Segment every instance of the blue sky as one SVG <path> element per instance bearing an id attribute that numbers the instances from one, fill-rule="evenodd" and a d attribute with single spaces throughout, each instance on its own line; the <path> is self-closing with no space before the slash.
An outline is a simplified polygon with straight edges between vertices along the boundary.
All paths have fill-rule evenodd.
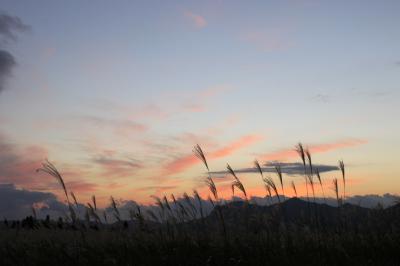
<path id="1" fill-rule="evenodd" d="M 28 161 L 32 167 L 47 157 L 67 173 L 67 178 L 82 194 L 93 193 L 106 196 L 111 193 L 130 198 L 133 190 L 138 200 L 146 200 L 149 194 L 181 192 L 197 187 L 204 170 L 199 164 L 189 164 L 182 168 L 171 170 L 177 163 L 185 162 L 196 142 L 211 153 L 231 147 L 230 151 L 215 157 L 214 170 L 223 170 L 227 161 L 237 168 L 248 167 L 254 158 L 272 158 L 277 160 L 294 161 L 298 158 L 274 158 L 268 155 L 291 149 L 299 141 L 315 149 L 317 162 L 336 165 L 338 158 L 348 162 L 354 183 L 353 193 L 398 192 L 391 184 L 398 176 L 399 125 L 397 121 L 399 112 L 400 30 L 400 1 L 293 1 L 2 1 L 1 13 L 18 17 L 30 30 L 15 33 L 18 38 L 1 44 L 0 49 L 10 52 L 17 62 L 0 93 L 0 131 L 2 142 L 13 148 L 13 153 L 19 161 L 13 167 L 19 167 Z M 0 174 L 2 183 L 13 183 L 23 188 L 55 190 L 54 182 L 39 174 L 30 182 L 15 177 L 25 175 L 30 168 Z M 250 175 L 244 178 L 255 194 L 261 193 L 254 178 Z M 317 147 L 329 145 L 329 150 L 320 151 Z M 34 158 L 26 158 L 34 149 Z"/>

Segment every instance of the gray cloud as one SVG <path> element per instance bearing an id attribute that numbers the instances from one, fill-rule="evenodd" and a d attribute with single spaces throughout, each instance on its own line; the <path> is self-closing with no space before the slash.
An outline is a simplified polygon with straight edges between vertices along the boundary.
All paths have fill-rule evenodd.
<path id="1" fill-rule="evenodd" d="M 9 219 L 19 219 L 27 215 L 32 214 L 32 205 L 40 203 L 57 201 L 55 195 L 51 193 L 49 193 L 19 189 L 16 188 L 14 184 L 0 184 L 0 216 Z"/>
<path id="2" fill-rule="evenodd" d="M 11 40 L 15 42 L 17 38 L 16 33 L 19 32 L 23 32 L 31 29 L 30 28 L 29 26 L 24 24 L 21 19 L 15 16 L 11 16 L 3 12 L 0 12 L 0 40 L 3 44 L 7 43 Z"/>
<path id="3" fill-rule="evenodd" d="M 115 159 L 100 155 L 102 156 L 98 156 L 92 159 L 93 162 L 104 166 L 114 166 L 120 168 L 139 168 L 142 166 L 140 162 L 138 160 L 130 159 Z"/>
<path id="4" fill-rule="evenodd" d="M 11 75 L 12 71 L 12 70 L 16 64 L 15 57 L 14 59 L 13 55 L 8 52 L 4 50 L 0 50 L 0 92 L 4 90 L 5 82 L 7 78 Z"/>
<path id="5" fill-rule="evenodd" d="M 116 153 L 114 154 L 105 154 L 107 153 L 101 154 L 102 153 L 93 155 L 90 161 L 100 166 L 102 170 L 102 174 L 105 176 L 121 177 L 125 177 L 130 176 L 138 170 L 143 167 L 142 161 L 132 158 L 128 155 L 121 155 Z"/>
<path id="6" fill-rule="evenodd" d="M 29 26 L 25 25 L 18 17 L 8 15 L 3 12 L 0 12 L 0 48 L 5 45 L 12 41 L 16 41 L 18 32 L 23 32 L 29 30 Z M 16 64 L 16 61 L 13 55 L 4 49 L 0 49 L 0 92 L 5 89 L 5 82 L 10 75 L 11 75 L 12 71 Z"/>
<path id="7" fill-rule="evenodd" d="M 270 173 L 276 173 L 275 166 L 280 165 L 283 173 L 289 175 L 300 175 L 304 174 L 304 169 L 302 163 L 292 162 L 269 162 L 264 164 L 262 168 L 263 172 Z M 313 165 L 314 169 L 318 168 L 319 172 L 322 173 L 327 172 L 334 171 L 338 170 L 338 167 L 334 165 L 315 164 Z M 234 169 L 236 173 L 258 173 L 258 169 L 254 168 L 243 168 L 239 169 Z M 211 174 L 218 175 L 225 175 L 230 174 L 225 170 L 223 171 L 219 171 L 211 172 Z M 307 166 L 306 170 L 309 171 L 309 169 Z"/>

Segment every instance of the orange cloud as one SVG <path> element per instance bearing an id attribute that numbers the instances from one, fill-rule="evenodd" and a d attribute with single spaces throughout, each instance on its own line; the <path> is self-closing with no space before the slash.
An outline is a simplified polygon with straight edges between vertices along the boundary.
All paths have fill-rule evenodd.
<path id="1" fill-rule="evenodd" d="M 249 135 L 242 137 L 236 141 L 233 142 L 229 145 L 211 153 L 210 158 L 218 158 L 227 156 L 231 154 L 235 151 L 239 149 L 250 145 L 262 139 L 262 137 L 258 135 Z"/>
<path id="2" fill-rule="evenodd" d="M 320 144 L 309 145 L 308 147 L 311 153 L 323 153 L 342 148 L 357 146 L 364 144 L 368 143 L 367 142 L 366 140 L 352 139 L 348 139 L 346 140 L 342 140 L 337 142 Z M 298 155 L 294 148 L 290 149 L 285 149 L 270 153 L 264 154 L 260 156 L 261 160 L 283 160 L 285 159 L 297 157 Z"/>
<path id="3" fill-rule="evenodd" d="M 196 28 L 205 28 L 203 27 L 207 26 L 207 22 L 204 17 L 201 16 L 197 14 L 192 13 L 191 11 L 185 11 L 184 14 L 184 16 L 190 20 L 194 24 Z"/>
<path id="4" fill-rule="evenodd" d="M 242 137 L 235 141 L 206 155 L 210 159 L 215 159 L 225 157 L 231 154 L 240 149 L 250 145 L 262 139 L 262 137 L 258 135 L 248 135 Z M 201 161 L 192 154 L 186 155 L 176 159 L 168 164 L 164 168 L 164 175 L 176 174 L 181 172 L 194 165 L 195 165 Z"/>

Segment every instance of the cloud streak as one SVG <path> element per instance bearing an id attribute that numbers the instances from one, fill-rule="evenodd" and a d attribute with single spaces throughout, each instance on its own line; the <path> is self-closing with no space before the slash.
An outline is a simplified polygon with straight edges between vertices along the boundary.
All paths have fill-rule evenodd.
<path id="1" fill-rule="evenodd" d="M 308 146 L 311 153 L 323 153 L 339 149 L 358 146 L 368 143 L 366 140 L 358 139 L 346 139 L 335 142 L 319 144 L 313 144 Z M 284 149 L 269 153 L 259 155 L 259 158 L 264 161 L 278 160 L 282 160 L 287 159 L 298 157 L 298 155 L 294 148 Z"/>
<path id="2" fill-rule="evenodd" d="M 275 166 L 280 165 L 281 167 L 282 173 L 289 175 L 300 175 L 304 174 L 304 168 L 302 163 L 292 162 L 288 163 L 284 162 L 268 162 L 262 168 L 263 172 L 268 173 L 276 173 Z M 318 168 L 319 172 L 322 173 L 326 172 L 337 171 L 338 167 L 334 165 L 314 164 L 314 169 Z M 243 168 L 239 169 L 235 169 L 235 173 L 257 173 L 260 171 L 255 168 Z M 225 170 L 221 171 L 210 172 L 216 175 L 226 175 L 230 173 Z M 309 170 L 307 166 L 307 172 Z"/>
<path id="3" fill-rule="evenodd" d="M 117 133 L 123 135 L 128 135 L 132 133 L 144 132 L 148 130 L 148 126 L 144 124 L 129 120 L 114 119 L 110 119 L 96 116 L 91 116 L 87 115 L 85 116 L 80 116 L 79 119 L 83 121 L 91 124 L 98 127 L 103 128 L 111 128 Z"/>

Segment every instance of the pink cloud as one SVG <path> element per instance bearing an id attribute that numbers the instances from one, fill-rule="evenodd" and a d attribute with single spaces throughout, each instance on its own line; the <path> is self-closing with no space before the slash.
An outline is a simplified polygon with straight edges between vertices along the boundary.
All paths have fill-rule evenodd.
<path id="1" fill-rule="evenodd" d="M 98 186 L 97 184 L 81 181 L 68 181 L 70 182 L 66 182 L 66 186 L 69 191 L 73 191 L 75 193 L 80 193 L 84 194 L 88 192 L 91 192 L 96 190 Z"/>
<path id="2" fill-rule="evenodd" d="M 0 134 L 0 183 L 12 183 L 18 186 L 29 188 L 40 185 L 45 180 L 38 180 L 35 176 L 36 169 L 41 166 L 43 159 L 47 157 L 47 151 L 45 148 L 37 146 L 20 147 L 14 144 Z"/>
<path id="3" fill-rule="evenodd" d="M 203 16 L 196 14 L 190 11 L 184 11 L 184 16 L 192 22 L 196 28 L 205 28 L 203 27 L 207 26 L 207 22 Z"/>
<path id="4" fill-rule="evenodd" d="M 330 143 L 317 144 L 309 145 L 308 147 L 311 153 L 323 153 L 338 149 L 357 146 L 368 143 L 366 140 L 354 139 L 347 139 L 339 141 Z M 260 155 L 260 160 L 280 160 L 298 157 L 298 155 L 294 148 L 289 149 L 284 149 L 269 153 Z"/>
<path id="5" fill-rule="evenodd" d="M 259 135 L 248 135 L 243 137 L 242 137 L 236 141 L 235 141 L 228 145 L 210 154 L 210 158 L 217 158 L 224 157 L 230 155 L 237 150 L 250 145 L 261 140 L 263 138 Z"/>
<path id="6" fill-rule="evenodd" d="M 240 149 L 248 146 L 256 142 L 261 141 L 262 137 L 258 135 L 248 135 L 242 137 L 235 141 L 206 155 L 208 159 L 216 159 L 220 158 L 225 157 L 232 154 L 236 151 Z M 189 154 L 178 158 L 164 166 L 164 175 L 176 174 L 182 172 L 188 168 L 197 164 L 201 161 L 192 154 Z"/>

